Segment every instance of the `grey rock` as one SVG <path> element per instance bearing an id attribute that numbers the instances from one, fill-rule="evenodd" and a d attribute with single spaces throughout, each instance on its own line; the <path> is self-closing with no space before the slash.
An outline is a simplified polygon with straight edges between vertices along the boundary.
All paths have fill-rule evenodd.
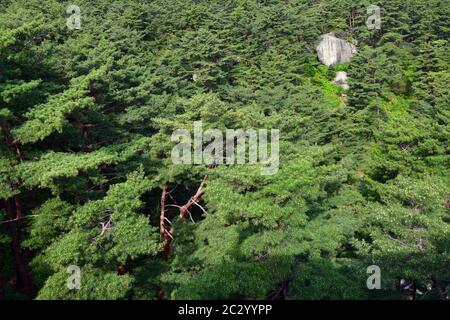
<path id="1" fill-rule="evenodd" d="M 345 90 L 348 90 L 349 88 L 349 86 L 347 82 L 347 73 L 343 71 L 340 71 L 336 73 L 336 76 L 334 80 L 332 81 L 336 84 L 340 86 Z"/>
<path id="2" fill-rule="evenodd" d="M 322 36 L 320 42 L 316 48 L 317 54 L 320 61 L 326 66 L 335 65 L 339 63 L 344 63 L 350 61 L 352 57 L 357 51 L 356 46 L 344 40 L 337 38 L 334 33 L 329 33 Z"/>

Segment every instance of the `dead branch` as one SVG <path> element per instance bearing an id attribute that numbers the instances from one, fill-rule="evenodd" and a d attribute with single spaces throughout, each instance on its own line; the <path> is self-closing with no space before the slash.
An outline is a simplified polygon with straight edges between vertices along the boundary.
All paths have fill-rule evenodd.
<path id="1" fill-rule="evenodd" d="M 111 214 L 107 214 L 106 217 L 109 217 L 108 221 L 98 223 L 100 224 L 102 229 L 100 233 L 92 239 L 92 241 L 96 241 L 103 236 L 109 231 L 113 229 L 112 222 Z"/>
<path id="2" fill-rule="evenodd" d="M 99 236 L 98 237 L 104 236 L 103 235 L 107 232 L 112 229 L 111 222 L 111 217 L 107 222 L 103 222 L 99 224 L 102 226 L 102 230 Z"/>
<path id="3" fill-rule="evenodd" d="M 164 185 L 161 197 L 161 201 L 160 222 L 160 234 L 163 241 L 163 259 L 167 261 L 171 250 L 171 243 L 173 239 L 173 232 L 174 232 L 172 224 L 166 216 L 166 206 L 167 208 L 166 201 L 167 195 L 170 195 L 170 192 L 168 192 L 168 186 Z M 169 231 L 166 227 L 166 221 L 170 226 Z"/>
<path id="4" fill-rule="evenodd" d="M 193 204 L 198 203 L 201 201 L 202 196 L 204 192 L 204 186 L 206 182 L 207 176 L 208 175 L 205 175 L 197 191 L 194 196 L 191 197 L 185 205 L 181 206 L 179 216 L 181 220 L 184 220 L 187 213 L 189 213 L 188 209 L 192 207 Z"/>
<path id="5" fill-rule="evenodd" d="M 206 211 L 200 204 L 193 200 L 193 203 L 202 210 L 204 214 L 208 213 Z"/>
<path id="6" fill-rule="evenodd" d="M 166 218 L 167 219 L 165 216 L 166 204 L 166 199 L 168 187 L 167 185 L 164 185 L 161 198 L 161 202 L 160 221 L 160 235 L 164 238 L 165 230 L 165 226 L 164 222 Z"/>
<path id="7" fill-rule="evenodd" d="M 167 204 L 167 199 L 168 195 L 175 203 L 175 201 L 171 195 L 171 193 L 174 189 L 168 192 L 168 185 L 164 185 L 163 188 L 161 198 L 160 225 L 160 234 L 163 241 L 163 259 L 167 261 L 172 248 L 172 241 L 174 238 L 174 228 L 170 220 L 166 215 L 167 207 L 173 207 L 179 209 L 179 219 L 184 222 L 186 215 L 188 215 L 193 224 L 195 222 L 189 209 L 194 205 L 198 206 L 206 214 L 206 210 L 198 203 L 202 200 L 201 199 L 204 192 L 204 186 L 206 182 L 207 175 L 205 175 L 199 187 L 194 195 L 182 206 L 175 204 Z"/>

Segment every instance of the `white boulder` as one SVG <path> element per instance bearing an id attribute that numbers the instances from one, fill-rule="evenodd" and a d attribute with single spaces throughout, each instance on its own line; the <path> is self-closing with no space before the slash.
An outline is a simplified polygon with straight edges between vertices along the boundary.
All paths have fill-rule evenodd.
<path id="1" fill-rule="evenodd" d="M 317 54 L 319 59 L 323 64 L 327 66 L 334 65 L 341 63 L 349 62 L 354 54 L 357 52 L 356 46 L 344 40 L 337 38 L 334 33 L 329 33 L 322 36 L 320 42 L 316 48 Z"/>
<path id="2" fill-rule="evenodd" d="M 337 72 L 334 80 L 332 81 L 336 84 L 340 86 L 345 90 L 349 90 L 349 86 L 347 82 L 347 72 L 343 71 L 338 71 L 340 72 Z"/>

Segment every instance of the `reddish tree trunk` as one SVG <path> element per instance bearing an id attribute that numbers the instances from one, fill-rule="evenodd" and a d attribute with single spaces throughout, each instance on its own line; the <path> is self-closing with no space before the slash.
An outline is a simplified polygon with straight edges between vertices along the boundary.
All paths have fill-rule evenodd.
<path id="1" fill-rule="evenodd" d="M 17 207 L 15 215 L 10 202 L 11 201 L 4 200 L 6 210 L 8 219 L 13 220 L 8 223 L 9 227 L 11 236 L 11 247 L 13 254 L 15 262 L 17 275 L 24 292 L 27 297 L 31 299 L 34 294 L 34 290 L 32 282 L 22 258 L 20 244 L 20 234 L 18 224 L 16 220 L 15 222 L 17 211 Z"/>
<path id="2" fill-rule="evenodd" d="M 15 261 L 17 278 L 26 296 L 31 299 L 34 295 L 34 288 L 26 267 L 23 261 L 20 245 L 20 227 L 22 224 L 22 208 L 20 200 L 17 194 L 13 196 L 14 203 L 13 204 L 8 200 L 4 200 L 4 203 L 8 219 L 12 221 L 8 223 L 11 236 L 11 247 Z M 21 161 L 21 153 L 18 146 L 19 142 L 11 137 L 10 131 L 7 123 L 0 123 L 0 128 L 2 129 L 3 139 L 6 145 L 15 150 L 17 159 Z M 11 183 L 12 190 L 15 192 L 17 189 L 17 184 Z M 0 290 L 2 290 L 1 286 Z"/>
<path id="3" fill-rule="evenodd" d="M 204 190 L 204 186 L 206 182 L 207 178 L 207 175 L 205 175 L 195 195 L 191 197 L 187 203 L 181 207 L 180 208 L 180 214 L 179 216 L 181 220 L 184 220 L 186 215 L 189 211 L 189 207 L 190 209 L 194 204 L 198 206 L 199 206 L 199 201 L 200 203 Z"/>
<path id="4" fill-rule="evenodd" d="M 3 135 L 3 139 L 6 145 L 14 149 L 15 149 L 17 159 L 21 159 L 21 153 L 19 148 L 18 145 L 19 144 L 17 140 L 12 139 L 9 129 L 8 125 L 5 123 L 0 123 L 0 128 L 2 129 Z"/>
<path id="5" fill-rule="evenodd" d="M 182 206 L 174 205 L 167 205 L 166 202 L 168 193 L 168 187 L 166 184 L 163 188 L 161 199 L 160 226 L 160 233 L 163 240 L 163 259 L 168 260 L 170 253 L 172 249 L 172 242 L 174 233 L 174 229 L 172 225 L 170 225 L 170 229 L 168 230 L 165 223 L 170 223 L 169 219 L 166 216 L 166 212 L 167 206 L 173 206 L 179 208 L 179 219 L 184 222 L 186 216 L 189 212 L 189 210 L 194 204 L 204 210 L 199 203 L 201 201 L 204 191 L 204 187 L 207 179 L 207 175 L 205 175 L 195 195 L 190 198 L 187 203 Z"/>
<path id="6" fill-rule="evenodd" d="M 191 197 L 187 203 L 182 206 L 174 205 L 167 205 L 167 197 L 170 193 L 168 190 L 168 185 L 164 185 L 163 188 L 161 198 L 160 225 L 160 234 L 163 241 L 163 251 L 162 256 L 163 260 L 168 261 L 170 253 L 172 250 L 172 242 L 174 233 L 174 229 L 169 219 L 166 215 L 167 206 L 173 206 L 179 208 L 179 218 L 181 221 L 185 220 L 185 217 L 189 210 L 193 205 L 197 205 L 199 207 L 204 210 L 199 203 L 204 192 L 204 187 L 207 177 L 206 175 L 205 175 L 195 195 Z M 164 299 L 165 294 L 164 290 L 161 286 L 158 290 L 158 295 L 160 299 Z M 167 229 L 167 224 L 170 224 L 170 229 Z"/>
<path id="7" fill-rule="evenodd" d="M 160 232 L 163 242 L 163 260 L 167 261 L 171 250 L 171 236 L 173 233 L 173 228 L 172 226 L 170 230 L 167 230 L 166 225 L 166 200 L 168 191 L 168 187 L 166 184 L 163 188 L 161 199 L 160 225 Z"/>

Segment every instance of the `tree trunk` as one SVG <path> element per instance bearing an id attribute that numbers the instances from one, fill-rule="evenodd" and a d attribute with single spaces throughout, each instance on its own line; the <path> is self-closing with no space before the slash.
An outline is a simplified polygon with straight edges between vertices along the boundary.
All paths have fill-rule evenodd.
<path id="1" fill-rule="evenodd" d="M 3 139 L 6 145 L 10 147 L 15 150 L 16 154 L 16 158 L 20 160 L 21 158 L 21 154 L 20 150 L 18 146 L 18 141 L 13 139 L 12 138 L 7 124 L 5 123 L 1 123 L 0 121 L 0 128 L 2 129 L 3 135 Z"/>
<path id="2" fill-rule="evenodd" d="M 199 203 L 201 200 L 204 190 L 204 186 L 206 182 L 207 178 L 207 175 L 205 175 L 195 195 L 191 197 L 187 203 L 181 207 L 180 208 L 180 214 L 179 216 L 181 220 L 184 220 L 187 213 L 189 213 L 189 208 L 191 208 L 194 204 L 200 207 Z"/>
<path id="3" fill-rule="evenodd" d="M 22 258 L 20 244 L 20 233 L 17 221 L 14 220 L 17 219 L 17 211 L 21 209 L 16 208 L 16 213 L 15 215 L 10 201 L 4 200 L 6 210 L 8 219 L 13 220 L 8 223 L 9 227 L 11 236 L 11 247 L 13 254 L 15 262 L 17 275 L 18 275 L 17 280 L 18 279 L 26 296 L 31 299 L 34 295 L 34 290 L 32 282 Z"/>
<path id="4" fill-rule="evenodd" d="M 160 233 L 163 240 L 163 259 L 167 261 L 169 258 L 170 253 L 172 249 L 172 242 L 174 234 L 174 229 L 171 224 L 169 231 L 166 226 L 166 222 L 170 224 L 170 220 L 166 216 L 166 210 L 168 206 L 175 207 L 179 208 L 179 220 L 184 221 L 188 212 L 190 215 L 189 209 L 194 205 L 195 205 L 205 212 L 204 208 L 200 204 L 204 190 L 205 184 L 207 179 L 207 175 L 205 175 L 195 195 L 190 198 L 187 203 L 182 206 L 166 204 L 167 196 L 170 192 L 168 192 L 168 187 L 166 184 L 163 188 L 161 199 L 160 226 Z"/>
<path id="5" fill-rule="evenodd" d="M 172 226 L 169 231 L 166 227 L 166 223 L 168 220 L 166 217 L 166 199 L 168 192 L 168 187 L 166 184 L 163 188 L 161 199 L 160 225 L 160 232 L 163 242 L 163 260 L 167 261 L 168 260 L 171 249 L 171 237 L 173 233 L 173 228 Z"/>

